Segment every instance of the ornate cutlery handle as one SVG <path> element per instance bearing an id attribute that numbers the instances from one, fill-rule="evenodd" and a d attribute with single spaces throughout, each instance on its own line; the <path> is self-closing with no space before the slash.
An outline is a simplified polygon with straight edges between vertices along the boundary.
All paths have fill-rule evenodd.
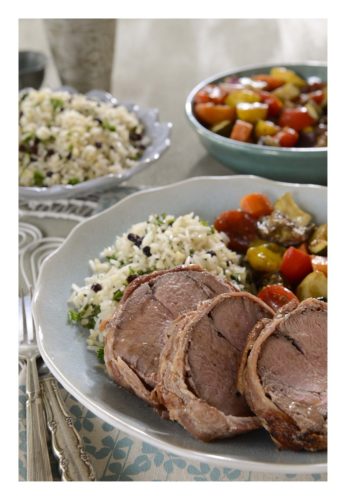
<path id="1" fill-rule="evenodd" d="M 47 424 L 51 433 L 53 452 L 58 459 L 63 481 L 95 481 L 96 479 L 93 468 L 88 456 L 85 451 L 80 437 L 73 425 L 72 420 L 65 409 L 64 404 L 61 398 L 56 380 L 52 376 L 41 377 L 41 384 L 47 419 Z"/>
<path id="2" fill-rule="evenodd" d="M 46 424 L 41 396 L 36 363 L 36 359 L 32 358 L 27 360 L 27 379 L 26 388 L 27 398 L 26 407 L 27 411 L 26 415 L 27 423 L 27 481 L 53 481 L 51 470 L 47 441 Z"/>

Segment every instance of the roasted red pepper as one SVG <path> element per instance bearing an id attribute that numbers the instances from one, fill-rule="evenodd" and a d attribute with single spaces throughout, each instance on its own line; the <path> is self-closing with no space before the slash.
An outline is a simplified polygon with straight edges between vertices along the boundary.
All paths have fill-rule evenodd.
<path id="1" fill-rule="evenodd" d="M 280 269 L 281 274 L 292 284 L 297 284 L 306 276 L 313 270 L 312 267 L 310 256 L 304 252 L 294 247 L 290 247 L 284 252 L 283 258 Z"/>

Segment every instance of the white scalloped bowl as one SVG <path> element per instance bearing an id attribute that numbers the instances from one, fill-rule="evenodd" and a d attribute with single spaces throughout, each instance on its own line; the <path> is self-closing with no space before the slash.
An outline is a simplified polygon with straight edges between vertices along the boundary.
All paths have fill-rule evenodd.
<path id="1" fill-rule="evenodd" d="M 168 148 L 171 142 L 170 138 L 172 123 L 159 121 L 159 111 L 155 108 L 151 108 L 145 109 L 136 104 L 128 102 L 120 102 L 113 96 L 107 92 L 100 90 L 93 90 L 84 95 L 90 98 L 105 102 L 109 102 L 115 105 L 124 105 L 128 111 L 135 113 L 138 118 L 144 125 L 146 135 L 150 138 L 150 143 L 144 151 L 142 156 L 135 166 L 126 170 L 120 174 L 109 174 L 105 176 L 101 176 L 75 185 L 57 185 L 49 187 L 29 187 L 19 186 L 19 199 L 29 199 L 43 200 L 50 199 L 60 199 L 70 197 L 76 197 L 93 193 L 107 190 L 120 184 L 126 181 L 158 160 Z M 74 93 L 77 91 L 71 87 L 64 86 L 57 89 Z M 28 89 L 23 89 L 21 93 L 28 91 Z"/>
<path id="2" fill-rule="evenodd" d="M 325 452 L 296 452 L 277 449 L 264 429 L 258 430 L 234 438 L 207 443 L 197 440 L 176 423 L 161 418 L 145 402 L 118 386 L 100 369 L 95 356 L 86 346 L 86 333 L 68 323 L 67 317 L 68 303 L 72 283 L 81 284 L 90 273 L 88 262 L 99 254 L 102 249 L 112 244 L 116 235 L 120 235 L 135 223 L 145 220 L 152 213 L 170 213 L 177 215 L 194 212 L 211 223 L 221 211 L 239 206 L 239 201 L 244 194 L 257 191 L 267 195 L 273 200 L 289 190 L 300 206 L 311 213 L 317 223 L 325 223 L 327 216 L 327 188 L 320 186 L 283 183 L 253 176 L 197 177 L 173 184 L 132 194 L 103 212 L 88 219 L 74 228 L 61 247 L 43 263 L 34 296 L 33 313 L 37 327 L 39 348 L 48 367 L 66 389 L 92 412 L 113 426 L 167 451 L 192 459 L 238 469 L 276 473 L 304 474 L 325 473 L 327 468 L 327 456 Z"/>

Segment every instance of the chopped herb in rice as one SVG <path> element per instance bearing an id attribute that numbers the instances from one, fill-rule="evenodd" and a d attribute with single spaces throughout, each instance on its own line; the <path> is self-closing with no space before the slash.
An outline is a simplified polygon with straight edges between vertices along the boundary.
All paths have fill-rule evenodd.
<path id="1" fill-rule="evenodd" d="M 134 113 L 130 112 L 123 106 L 114 106 L 110 103 L 98 102 L 77 93 L 72 95 L 66 92 L 47 89 L 37 90 L 31 89 L 19 102 L 19 185 L 24 186 L 32 186 L 47 187 L 59 184 L 67 184 L 74 185 L 87 180 L 110 174 L 118 174 L 136 165 L 149 141 L 142 124 Z"/>
<path id="2" fill-rule="evenodd" d="M 147 221 L 141 222 L 133 225 L 128 232 L 116 237 L 114 244 L 104 249 L 99 256 L 90 262 L 92 274 L 86 278 L 83 286 L 73 285 L 73 292 L 70 299 L 70 306 L 69 317 L 71 321 L 89 329 L 89 335 L 87 341 L 90 348 L 96 351 L 104 346 L 104 333 L 99 330 L 100 322 L 110 317 L 118 306 L 126 286 L 138 276 L 158 270 L 168 269 L 181 265 L 196 264 L 217 276 L 233 282 L 238 288 L 243 288 L 246 283 L 246 269 L 241 265 L 240 256 L 227 247 L 228 237 L 223 233 L 217 232 L 213 226 L 206 221 L 191 213 L 177 217 L 165 213 L 150 215 Z M 97 286 L 97 293 L 95 293 L 95 283 Z"/>

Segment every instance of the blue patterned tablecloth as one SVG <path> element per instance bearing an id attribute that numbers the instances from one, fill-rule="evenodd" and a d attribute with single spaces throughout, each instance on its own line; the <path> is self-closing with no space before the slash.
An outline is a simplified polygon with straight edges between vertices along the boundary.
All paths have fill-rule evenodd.
<path id="1" fill-rule="evenodd" d="M 326 474 L 299 475 L 291 474 L 266 474 L 258 472 L 246 472 L 235 469 L 220 467 L 210 464 L 189 460 L 161 450 L 147 443 L 123 433 L 100 419 L 82 405 L 71 395 L 60 386 L 61 393 L 67 409 L 70 414 L 93 464 L 98 481 L 324 481 L 328 478 Z M 20 383 L 19 388 L 19 481 L 26 481 L 26 458 L 25 385 Z M 58 466 L 53 456 L 51 456 L 52 467 L 54 479 L 60 481 Z M 20 375 L 20 382 L 24 378 Z"/>

